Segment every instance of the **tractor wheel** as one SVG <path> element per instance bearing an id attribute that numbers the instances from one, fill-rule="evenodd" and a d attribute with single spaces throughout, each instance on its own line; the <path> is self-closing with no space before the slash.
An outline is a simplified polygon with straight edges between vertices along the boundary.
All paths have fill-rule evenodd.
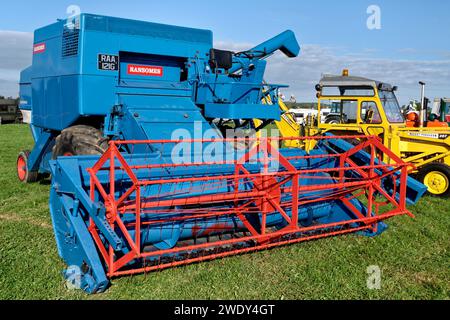
<path id="1" fill-rule="evenodd" d="M 23 182 L 24 183 L 29 183 L 36 182 L 38 179 L 38 172 L 36 171 L 29 171 L 27 165 L 30 153 L 32 153 L 28 150 L 23 150 L 25 151 L 20 152 L 17 159 L 17 174 L 19 181 Z"/>
<path id="2" fill-rule="evenodd" d="M 325 121 L 326 124 L 340 124 L 341 121 L 339 116 L 329 116 L 331 117 L 327 117 Z"/>
<path id="3" fill-rule="evenodd" d="M 421 182 L 428 187 L 428 193 L 433 196 L 442 197 L 450 197 L 450 166 L 444 164 L 438 163 L 432 163 L 427 165 L 420 169 L 417 178 Z"/>
<path id="4" fill-rule="evenodd" d="M 85 125 L 77 125 L 65 129 L 56 137 L 55 144 L 53 148 L 52 156 L 53 160 L 60 156 L 90 155 L 98 155 L 104 153 L 108 147 L 108 140 L 102 136 L 102 133 L 97 129 L 93 127 Z"/>

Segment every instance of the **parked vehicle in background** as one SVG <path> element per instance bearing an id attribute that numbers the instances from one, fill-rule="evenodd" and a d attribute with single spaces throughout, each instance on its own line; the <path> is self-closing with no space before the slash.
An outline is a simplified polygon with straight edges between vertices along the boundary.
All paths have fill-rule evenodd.
<path id="1" fill-rule="evenodd" d="M 409 173 L 422 183 L 427 186 L 429 194 L 442 197 L 450 197 L 450 120 L 448 116 L 450 109 L 450 99 L 446 98 L 435 99 L 432 108 L 428 108 L 429 100 L 425 95 L 425 82 L 419 82 L 421 89 L 421 97 L 420 108 L 414 100 L 407 109 L 402 111 L 395 94 L 397 87 L 387 83 L 356 76 L 350 76 L 346 68 L 341 75 L 330 75 L 324 76 L 316 87 L 318 101 L 316 110 L 312 109 L 303 110 L 299 108 L 294 109 L 291 104 L 279 102 L 281 110 L 286 110 L 290 117 L 283 116 L 280 121 L 274 121 L 282 137 L 327 135 L 328 134 L 343 136 L 355 135 L 360 136 L 378 136 L 385 147 L 391 150 L 396 157 L 415 166 Z M 315 147 L 315 143 L 307 142 L 303 143 L 285 145 L 289 147 L 298 147 L 309 151 Z M 381 160 L 386 163 L 390 163 L 395 160 L 390 156 L 385 156 Z M 298 118 L 297 123 L 290 121 L 294 114 Z M 350 143 L 359 144 L 360 140 L 351 139 Z"/>
<path id="2" fill-rule="evenodd" d="M 308 115 L 312 115 L 316 118 L 318 114 L 317 110 L 302 108 L 299 109 L 289 109 L 289 112 L 294 115 L 295 118 L 297 123 L 299 124 L 303 124 L 306 119 L 306 118 Z"/>
<path id="3" fill-rule="evenodd" d="M 22 121 L 22 115 L 18 107 L 18 101 L 17 99 L 5 98 L 0 98 L 0 124 L 9 123 L 18 123 Z"/>
<path id="4" fill-rule="evenodd" d="M 326 120 L 315 121 L 305 125 L 304 135 L 309 136 L 331 134 L 344 136 L 349 135 L 378 136 L 384 145 L 405 162 L 414 164 L 415 168 L 410 171 L 418 180 L 428 187 L 428 192 L 435 196 L 450 197 L 450 128 L 445 118 L 447 111 L 447 99 L 436 100 L 432 109 L 428 112 L 428 100 L 425 96 L 425 82 L 418 82 L 421 86 L 421 101 L 419 110 L 409 113 L 405 119 L 395 94 L 397 87 L 386 83 L 356 76 L 349 76 L 348 70 L 344 70 L 341 76 L 324 76 L 316 86 L 318 101 L 318 113 L 321 114 L 322 108 L 331 109 Z M 389 164 L 393 159 L 385 156 L 382 160 Z M 311 149 L 312 145 L 306 148 Z"/>
<path id="5" fill-rule="evenodd" d="M 315 109 L 303 108 L 291 108 L 293 109 L 289 109 L 289 111 L 295 118 L 297 123 L 300 124 L 304 124 L 308 115 L 311 115 L 315 117 L 313 118 L 317 118 L 319 112 Z M 324 122 L 332 110 L 330 109 L 323 109 L 322 112 L 321 117 L 321 121 Z"/>

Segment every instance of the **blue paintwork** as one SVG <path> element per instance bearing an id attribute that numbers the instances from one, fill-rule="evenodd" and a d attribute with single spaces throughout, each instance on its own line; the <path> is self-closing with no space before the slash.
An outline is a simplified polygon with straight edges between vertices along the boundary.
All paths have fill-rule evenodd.
<path id="1" fill-rule="evenodd" d="M 295 36 L 294 32 L 290 30 L 287 30 L 275 37 L 256 46 L 249 50 L 254 54 L 257 59 L 261 58 L 265 58 L 273 53 L 274 51 L 279 50 L 283 52 L 286 56 L 291 57 L 297 57 L 300 52 L 300 47 L 297 41 L 295 41 Z M 242 68 L 246 69 L 248 65 L 245 58 L 241 60 L 238 60 L 236 64 L 230 70 L 230 72 L 234 72 Z"/>

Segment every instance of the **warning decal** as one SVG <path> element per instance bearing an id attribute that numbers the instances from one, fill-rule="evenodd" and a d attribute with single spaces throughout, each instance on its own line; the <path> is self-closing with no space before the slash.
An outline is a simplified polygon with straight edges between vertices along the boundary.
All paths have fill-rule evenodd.
<path id="1" fill-rule="evenodd" d="M 129 64 L 127 68 L 127 73 L 131 75 L 155 76 L 162 77 L 163 75 L 163 68 L 158 66 L 153 66 L 139 65 Z"/>

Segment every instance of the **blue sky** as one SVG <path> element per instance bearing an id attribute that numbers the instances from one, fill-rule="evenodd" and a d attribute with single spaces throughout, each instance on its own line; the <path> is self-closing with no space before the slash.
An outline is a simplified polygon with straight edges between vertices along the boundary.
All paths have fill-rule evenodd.
<path id="1" fill-rule="evenodd" d="M 66 0 L 30 1 L 2 1 L 2 11 L 15 14 L 3 14 L 0 20 L 0 31 L 17 31 L 28 33 L 39 27 L 65 17 L 67 7 L 72 4 L 78 5 L 82 12 L 95 13 L 186 26 L 205 28 L 213 30 L 216 43 L 223 47 L 239 48 L 258 43 L 286 29 L 293 29 L 303 47 L 303 55 L 293 61 L 277 56 L 273 57 L 273 66 L 269 67 L 269 80 L 291 84 L 291 91 L 302 100 L 313 100 L 312 82 L 318 81 L 322 73 L 336 73 L 348 66 L 351 72 L 374 78 L 386 77 L 385 81 L 398 82 L 401 99 L 417 98 L 419 89 L 416 83 L 420 80 L 429 81 L 430 95 L 450 96 L 450 28 L 449 24 L 450 2 L 439 0 L 414 1 L 356 0 L 338 1 L 324 0 L 312 1 L 280 0 L 216 1 L 196 0 L 188 1 L 166 0 L 89 1 L 79 0 Z M 379 5 L 381 12 L 381 30 L 369 30 L 366 26 L 368 5 Z M 0 62 L 0 70 L 7 69 L 6 62 Z M 26 36 L 17 33 L 17 39 Z M 8 33 L 8 37 L 14 37 L 14 33 Z M 286 76 L 286 70 L 292 71 Z M 9 81 L 15 77 L 11 74 Z"/>

